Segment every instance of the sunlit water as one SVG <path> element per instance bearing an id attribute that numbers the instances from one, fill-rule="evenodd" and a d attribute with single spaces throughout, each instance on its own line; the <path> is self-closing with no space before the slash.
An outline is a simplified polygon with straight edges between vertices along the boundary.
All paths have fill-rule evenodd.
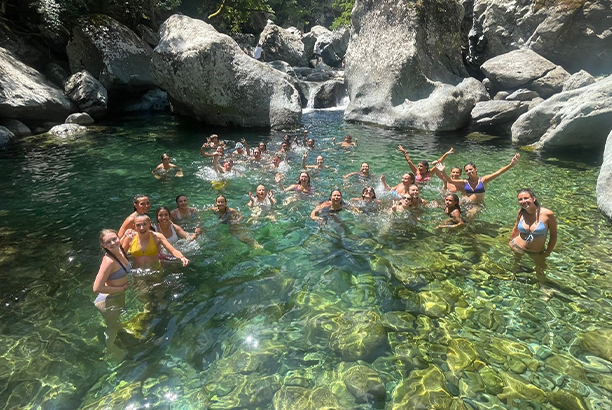
<path id="1" fill-rule="evenodd" d="M 433 161 L 452 146 L 457 152 L 446 160 L 449 166 L 474 161 L 483 176 L 508 163 L 516 149 L 506 140 L 392 131 L 343 123 L 341 111 L 307 112 L 303 121 L 318 146 L 306 161 L 312 165 L 320 152 L 334 169 L 313 173 L 314 199 L 282 205 L 292 195 L 279 192 L 269 171 L 238 163 L 230 182 L 219 191 L 209 161 L 198 154 L 205 137 L 215 131 L 228 140 L 266 141 L 271 150 L 278 149 L 282 134 L 205 129 L 167 116 L 124 119 L 80 138 L 56 139 L 32 136 L 1 151 L 0 270 L 2 308 L 0 312 L 0 408 L 87 409 L 119 408 L 234 409 L 404 408 L 475 409 L 512 408 L 610 409 L 612 405 L 612 342 L 608 339 L 612 316 L 609 249 L 612 243 L 610 224 L 598 211 L 594 194 L 599 157 L 586 161 L 570 153 L 549 158 L 525 151 L 518 166 L 488 185 L 486 208 L 464 231 L 453 233 L 433 229 L 445 218 L 442 209 L 427 209 L 416 218 L 343 214 L 343 223 L 318 224 L 308 217 L 312 208 L 339 186 L 346 199 L 359 196 L 363 184 L 341 178 L 367 161 L 377 177 L 383 172 L 392 186 L 409 167 L 396 149 L 401 142 L 415 158 Z M 189 267 L 165 262 L 163 273 L 133 272 L 122 321 L 127 331 L 117 343 L 124 360 L 106 355 L 103 339 L 104 321 L 94 306 L 92 285 L 102 254 L 96 239 L 101 228 L 117 228 L 132 209 L 131 198 L 136 193 L 149 194 L 153 206 L 174 206 L 174 198 L 183 192 L 199 210 L 212 206 L 219 192 L 246 218 L 238 230 L 219 224 L 212 213 L 201 213 L 205 233 L 195 242 L 178 246 L 192 261 Z M 546 272 L 553 295 L 547 302 L 527 257 L 516 270 L 507 241 L 517 213 L 516 189 L 533 186 L 542 204 L 554 210 L 559 220 L 559 240 Z M 249 220 L 248 195 L 260 182 L 275 190 L 278 201 L 274 219 Z M 150 174 L 164 151 L 184 170 L 185 177 L 157 180 Z M 359 139 L 359 147 L 348 151 L 331 147 L 332 137 L 340 139 L 348 132 Z M 301 151 L 285 168 L 285 186 L 297 181 Z M 429 201 L 440 199 L 437 179 L 420 194 Z M 252 248 L 256 240 L 264 249 Z"/>

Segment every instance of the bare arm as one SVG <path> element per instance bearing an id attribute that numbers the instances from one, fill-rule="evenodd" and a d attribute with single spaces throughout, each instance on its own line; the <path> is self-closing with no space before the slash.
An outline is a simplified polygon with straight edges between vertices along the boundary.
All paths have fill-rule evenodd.
<path id="1" fill-rule="evenodd" d="M 550 211 L 548 223 L 548 227 L 550 235 L 546 250 L 545 249 L 544 255 L 545 257 L 549 256 L 552 252 L 556 244 L 558 232 L 557 231 L 557 220 L 555 215 Z"/>
<path id="2" fill-rule="evenodd" d="M 310 215 L 311 219 L 315 220 L 319 220 L 320 219 L 318 216 L 320 209 L 327 203 L 325 202 L 315 207 L 312 211 Z"/>
<path id="3" fill-rule="evenodd" d="M 122 238 L 127 230 L 134 227 L 134 219 L 136 214 L 135 212 L 126 218 L 119 230 L 118 235 L 119 238 Z"/>
<path id="4" fill-rule="evenodd" d="M 159 247 L 159 244 L 163 245 L 165 249 L 169 251 L 174 257 L 181 260 L 184 267 L 191 262 L 179 251 L 170 244 L 167 240 L 164 235 L 156 232 L 151 232 L 153 235 L 153 237 Z"/>
<path id="5" fill-rule="evenodd" d="M 224 169 L 220 166 L 218 162 L 219 155 L 220 154 L 216 153 L 210 156 L 214 157 L 213 158 L 213 168 L 214 168 L 216 172 L 221 173 L 221 174 L 224 173 Z"/>
<path id="6" fill-rule="evenodd" d="M 417 169 L 416 167 L 411 160 L 410 157 L 407 152 L 401 145 L 398 146 L 398 152 L 399 150 L 402 154 L 403 152 L 404 157 L 409 165 L 410 168 L 413 173 L 415 174 L 417 173 Z"/>
<path id="7" fill-rule="evenodd" d="M 111 294 L 115 294 L 124 291 L 128 288 L 128 284 L 126 283 L 120 286 L 106 286 L 106 282 L 111 273 L 114 263 L 114 261 L 110 257 L 106 256 L 103 259 L 93 285 L 93 291 L 97 293 Z"/>
<path id="8" fill-rule="evenodd" d="M 346 178 L 344 179 L 351 177 L 351 176 L 359 174 L 361 172 L 356 171 L 345 175 L 343 178 Z"/>
<path id="9" fill-rule="evenodd" d="M 520 154 L 516 153 L 509 164 L 501 168 L 495 172 L 491 174 L 485 176 L 481 178 L 483 183 L 484 184 L 488 183 L 513 167 L 518 163 L 520 156 Z"/>
<path id="10" fill-rule="evenodd" d="M 454 150 L 452 146 L 448 151 L 441 156 L 438 160 L 434 161 L 433 165 L 435 166 L 436 165 L 439 163 L 443 162 L 447 156 L 454 153 Z"/>
<path id="11" fill-rule="evenodd" d="M 383 173 L 380 178 L 380 180 L 383 185 L 385 189 L 390 191 L 393 189 L 387 184 L 385 174 Z"/>

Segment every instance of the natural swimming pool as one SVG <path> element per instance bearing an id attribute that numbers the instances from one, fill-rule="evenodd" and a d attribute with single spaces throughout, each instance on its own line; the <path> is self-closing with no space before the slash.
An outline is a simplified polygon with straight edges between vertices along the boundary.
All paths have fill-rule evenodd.
<path id="1" fill-rule="evenodd" d="M 274 174 L 238 164 L 233 180 L 220 191 L 211 185 L 210 161 L 199 156 L 199 147 L 211 132 L 236 142 L 243 137 L 252 145 L 263 139 L 275 151 L 283 134 L 211 130 L 167 116 L 135 117 L 107 123 L 100 131 L 75 139 L 28 138 L 0 152 L 3 174 L 1 216 L 0 402 L 3 408 L 175 408 L 179 409 L 380 408 L 610 408 L 612 391 L 609 333 L 611 317 L 609 271 L 612 228 L 596 207 L 595 190 L 599 157 L 589 161 L 574 155 L 541 156 L 524 151 L 519 165 L 488 185 L 485 210 L 462 233 L 440 232 L 433 229 L 444 216 L 441 209 L 426 210 L 416 219 L 345 215 L 345 223 L 321 225 L 309 219 L 310 210 L 338 186 L 346 198 L 359 196 L 362 185 L 341 178 L 367 161 L 373 174 L 385 173 L 391 186 L 409 169 L 396 146 L 401 143 L 415 159 L 435 160 L 452 145 L 456 153 L 447 159 L 448 166 L 474 161 L 482 176 L 508 163 L 516 150 L 507 140 L 393 131 L 343 123 L 341 111 L 317 111 L 306 114 L 303 120 L 329 165 L 338 169 L 313 175 L 317 199 L 278 207 L 275 221 L 261 219 L 242 228 L 265 248 L 259 251 L 237 239 L 226 225 L 219 225 L 213 215 L 202 215 L 205 235 L 180 249 L 193 261 L 187 268 L 167 263 L 162 274 L 137 273 L 131 278 L 124 323 L 133 334 L 122 341 L 128 358 L 119 364 L 109 362 L 103 354 L 103 320 L 93 305 L 92 284 L 102 255 L 97 242 L 101 228 L 117 228 L 132 209 L 133 194 L 148 193 L 154 209 L 163 204 L 174 208 L 174 197 L 183 192 L 199 210 L 213 205 L 218 192 L 226 194 L 229 205 L 249 217 L 247 193 L 262 182 L 276 191 L 280 204 L 287 197 L 274 186 Z M 546 272 L 556 296 L 545 302 L 527 258 L 515 273 L 507 241 L 517 213 L 516 189 L 533 186 L 542 204 L 557 213 L 560 237 Z M 157 180 L 150 174 L 164 151 L 184 170 L 185 177 Z M 348 133 L 359 138 L 359 147 L 350 151 L 331 148 L 331 139 Z M 298 179 L 300 155 L 287 171 L 286 186 Z M 437 180 L 420 194 L 429 201 L 438 198 Z"/>

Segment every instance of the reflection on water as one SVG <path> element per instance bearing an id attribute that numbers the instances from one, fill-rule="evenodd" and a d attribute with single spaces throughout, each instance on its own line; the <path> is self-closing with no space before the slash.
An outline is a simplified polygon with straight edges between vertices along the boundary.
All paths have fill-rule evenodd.
<path id="1" fill-rule="evenodd" d="M 310 112 L 303 118 L 327 164 L 335 168 L 311 173 L 315 194 L 311 199 L 280 205 L 292 195 L 277 190 L 273 172 L 237 163 L 232 179 L 219 180 L 198 150 L 208 134 L 215 132 L 235 142 L 244 136 L 251 146 L 263 139 L 276 151 L 282 135 L 213 131 L 168 118 L 128 118 L 78 140 L 29 138 L 0 152 L 3 172 L 0 229 L 0 271 L 2 306 L 0 313 L 0 403 L 2 408 L 174 408 L 249 409 L 392 408 L 491 409 L 495 408 L 604 409 L 612 407 L 611 286 L 606 275 L 612 265 L 608 251 L 612 242 L 610 224 L 597 210 L 594 194 L 597 164 L 572 162 L 571 157 L 543 158 L 524 152 L 518 166 L 489 185 L 486 209 L 462 232 L 438 232 L 433 228 L 446 217 L 441 209 L 427 209 L 420 216 L 344 215 L 342 221 L 319 224 L 309 219 L 310 210 L 338 187 L 346 199 L 360 196 L 363 183 L 341 178 L 367 161 L 376 176 L 384 172 L 390 185 L 396 185 L 408 167 L 395 148 L 401 142 L 414 159 L 436 159 L 452 145 L 456 153 L 446 160 L 449 166 L 474 161 L 483 176 L 509 162 L 515 150 L 504 140 L 390 131 L 342 123 L 340 111 Z M 164 205 L 174 208 L 174 197 L 184 193 L 198 210 L 212 206 L 220 193 L 246 218 L 240 231 L 219 223 L 212 213 L 201 214 L 205 233 L 197 241 L 178 246 L 193 262 L 186 269 L 174 262 L 165 262 L 163 273 L 141 272 L 132 274 L 117 347 L 127 358 L 118 361 L 104 355 L 103 321 L 93 304 L 92 285 L 101 255 L 96 239 L 101 228 L 119 226 L 131 209 L 131 199 L 135 193 L 148 193 L 154 208 Z M 547 285 L 555 295 L 546 302 L 528 257 L 515 269 L 507 242 L 517 212 L 516 189 L 532 186 L 543 205 L 554 210 L 559 219 L 559 242 L 549 261 Z M 252 218 L 246 203 L 259 182 L 275 191 L 279 204 L 272 218 Z M 164 151 L 184 170 L 185 177 L 156 180 L 150 173 Z M 348 151 L 332 148 L 331 140 L 347 133 L 359 138 L 359 148 Z M 284 164 L 285 186 L 295 182 L 299 172 L 300 151 L 295 161 Z M 428 201 L 440 199 L 436 181 L 420 193 Z M 253 239 L 264 247 L 253 249 Z"/>

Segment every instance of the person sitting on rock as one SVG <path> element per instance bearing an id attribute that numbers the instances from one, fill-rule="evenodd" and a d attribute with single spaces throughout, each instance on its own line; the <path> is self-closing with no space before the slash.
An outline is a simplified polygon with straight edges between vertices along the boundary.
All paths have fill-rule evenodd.
<path id="1" fill-rule="evenodd" d="M 253 57 L 254 58 L 257 60 L 265 61 L 265 52 L 263 49 L 261 44 L 257 44 L 257 45 L 254 50 Z"/>

